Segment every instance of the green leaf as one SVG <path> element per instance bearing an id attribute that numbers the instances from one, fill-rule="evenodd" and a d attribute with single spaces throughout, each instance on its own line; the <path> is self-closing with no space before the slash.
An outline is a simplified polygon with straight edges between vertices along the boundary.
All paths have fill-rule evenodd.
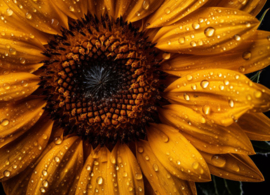
<path id="1" fill-rule="evenodd" d="M 269 154 L 270 152 L 270 146 L 269 142 L 265 141 L 252 141 L 253 146 L 256 153 L 263 154 Z"/>
<path id="2" fill-rule="evenodd" d="M 228 180 L 214 176 L 212 176 L 212 180 L 211 182 L 203 183 L 197 183 L 197 185 L 204 195 L 241 195 L 243 194 L 242 187 L 242 183 L 240 182 Z"/>

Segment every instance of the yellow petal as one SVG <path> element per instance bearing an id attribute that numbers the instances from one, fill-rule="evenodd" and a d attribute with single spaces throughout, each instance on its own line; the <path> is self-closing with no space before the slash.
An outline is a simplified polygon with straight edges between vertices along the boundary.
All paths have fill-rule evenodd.
<path id="1" fill-rule="evenodd" d="M 27 188 L 27 194 L 38 194 L 42 193 L 53 194 L 57 194 L 57 192 L 61 192 L 61 194 L 67 194 L 71 185 L 73 182 L 78 171 L 80 171 L 83 166 L 83 155 L 82 142 L 79 138 L 74 136 L 67 139 L 63 141 L 63 143 L 54 147 L 46 154 L 35 168 L 35 172 L 31 176 L 30 181 Z"/>
<path id="2" fill-rule="evenodd" d="M 3 182 L 4 192 L 5 190 L 6 195 L 19 195 L 26 194 L 27 186 L 32 173 L 35 170 L 29 166 L 23 172 L 18 175 L 14 177 L 9 179 L 9 180 Z"/>
<path id="3" fill-rule="evenodd" d="M 222 68 L 227 69 L 234 70 L 245 74 L 260 70 L 266 67 L 270 64 L 270 57 L 269 59 L 270 51 L 269 49 L 270 45 L 270 33 L 265 31 L 256 31 L 256 34 L 244 41 L 237 47 L 228 52 L 215 55 L 205 56 L 183 55 L 179 55 L 172 59 L 168 60 L 161 64 L 161 70 L 170 74 L 180 77 L 202 69 Z"/>
<path id="4" fill-rule="evenodd" d="M 135 0 L 116 0 L 115 3 L 115 18 L 122 17 L 120 16 L 125 16 L 127 15 L 127 11 L 130 6 L 131 8 L 131 5 L 130 4 Z"/>
<path id="5" fill-rule="evenodd" d="M 270 139 L 270 119 L 262 113 L 247 113 L 245 114 L 239 118 L 238 123 L 241 128 L 242 128 L 249 138 L 249 139 L 259 141 L 269 141 Z"/>
<path id="6" fill-rule="evenodd" d="M 165 0 L 138 0 L 137 2 L 132 5 L 131 6 L 131 10 L 129 10 L 127 16 L 126 20 L 132 22 L 134 22 L 142 19 L 146 17 L 157 10 L 164 1 Z"/>
<path id="7" fill-rule="evenodd" d="M 60 11 L 61 10 L 65 15 L 74 19 L 79 19 L 83 17 L 84 17 L 85 14 L 87 14 L 87 0 L 79 1 L 68 0 L 62 1 L 57 1 L 51 0 L 52 4 L 56 5 Z"/>
<path id="8" fill-rule="evenodd" d="M 236 0 L 229 0 L 231 1 L 225 0 L 221 0 L 217 1 L 210 1 L 204 6 L 211 7 L 225 7 L 236 8 L 251 14 L 251 15 L 255 16 L 258 14 L 265 4 L 267 0 L 246 0 L 242 1 Z"/>
<path id="9" fill-rule="evenodd" d="M 148 181 L 151 185 L 154 191 L 158 194 L 177 194 L 181 195 L 183 194 L 187 195 L 188 194 L 193 194 L 188 182 L 173 176 L 170 172 L 166 170 L 166 164 L 162 164 L 159 160 L 155 155 L 150 147 L 148 142 L 146 141 L 138 141 L 136 145 L 136 153 L 137 159 L 144 174 Z"/>
<path id="10" fill-rule="evenodd" d="M 251 143 L 249 139 L 239 126 L 235 124 L 225 127 L 211 123 L 211 121 L 207 120 L 200 114 L 191 109 L 184 106 L 175 104 L 171 104 L 158 109 L 159 116 L 160 120 L 164 123 L 172 126 L 178 129 L 190 142 L 194 146 L 200 150 L 210 153 L 228 153 L 251 154 L 255 154 Z M 181 110 L 181 112 L 178 111 Z"/>
<path id="11" fill-rule="evenodd" d="M 147 135 L 149 143 L 153 152 L 162 165 L 172 174 L 181 179 L 201 182 L 211 180 L 208 168 L 205 162 L 200 154 L 178 130 L 170 126 L 162 124 L 151 124 L 151 126 L 147 128 Z"/>
<path id="12" fill-rule="evenodd" d="M 1 137 L 0 148 L 1 148 L 17 138 L 24 133 L 33 126 L 43 113 L 43 109 L 42 109 L 46 104 L 46 103 L 42 98 L 34 97 L 36 96 L 31 96 L 23 100 L 15 102 L 16 103 L 11 102 L 5 103 L 1 105 L 0 116 L 1 125 L 0 126 L 0 133 Z"/>
<path id="13" fill-rule="evenodd" d="M 117 172 L 117 179 L 119 194 L 144 194 L 144 184 L 141 170 L 138 164 L 137 160 L 127 145 L 118 143 L 114 148 L 111 154 L 111 161 L 115 168 Z"/>
<path id="14" fill-rule="evenodd" d="M 1 90 L 0 97 L 0 101 L 9 101 L 11 100 L 16 101 L 26 97 L 33 93 L 38 87 L 38 82 L 40 81 L 39 77 L 32 74 L 26 73 L 10 73 L 12 74 L 2 75 L 0 77 L 0 92 Z"/>
<path id="15" fill-rule="evenodd" d="M 215 154 L 217 155 L 209 154 L 204 152 L 200 152 L 208 164 L 211 174 L 227 179 L 231 180 L 249 182 L 259 182 L 264 181 L 264 177 L 263 176 L 251 159 L 246 155 L 236 154 Z"/>
<path id="16" fill-rule="evenodd" d="M 174 23 L 191 13 L 193 14 L 193 12 L 205 4 L 208 0 L 203 1 L 191 0 L 185 1 L 187 0 L 179 0 L 177 1 L 166 1 L 156 10 L 152 16 L 150 16 L 146 23 L 149 24 L 147 28 L 154 28 L 164 26 L 166 26 Z"/>
<path id="17" fill-rule="evenodd" d="M 49 137 L 52 131 L 53 121 L 45 117 L 44 117 L 36 123 L 30 130 L 18 139 L 11 143 L 5 146 L 0 149 L 1 156 L 0 163 L 0 180 L 3 181 L 7 180 L 13 177 L 28 167 L 41 153 L 47 145 L 48 141 L 47 137 Z"/>
<path id="18" fill-rule="evenodd" d="M 177 52 L 200 55 L 209 55 L 218 54 L 222 52 L 228 51 L 236 47 L 255 33 L 258 26 L 259 22 L 256 18 L 250 15 L 245 12 L 229 8 L 212 8 L 201 8 L 173 25 L 162 27 L 154 39 L 157 43 L 156 47 L 168 52 Z"/>
<path id="19" fill-rule="evenodd" d="M 173 82 L 165 91 L 163 96 L 173 103 L 178 103 L 189 107 L 202 114 L 206 118 L 220 125 L 227 126 L 231 124 L 239 118 L 243 114 L 249 110 L 253 112 L 264 112 L 269 110 L 270 106 L 269 102 L 270 98 L 270 90 L 263 86 L 252 82 L 246 76 L 234 71 L 222 69 L 209 69 L 207 70 L 203 70 L 192 73 Z"/>
<path id="20" fill-rule="evenodd" d="M 50 34 L 55 34 L 60 33 L 61 26 L 66 27 L 67 27 L 67 17 L 62 15 L 61 14 L 50 1 L 45 0 L 37 1 L 28 1 L 26 2 L 22 0 L 13 1 L 5 0 L 4 1 L 9 7 L 8 15 L 12 16 L 13 14 L 19 16 L 23 23 L 26 23 L 39 30 Z"/>
<path id="21" fill-rule="evenodd" d="M 103 15 L 104 14 L 106 10 L 105 8 L 107 8 L 104 3 L 104 0 L 92 1 L 94 0 L 88 0 L 88 6 L 89 14 L 90 12 L 93 16 L 97 16 L 100 20 L 101 15 Z M 112 6 L 113 5 L 109 2 L 108 1 L 106 5 Z M 109 7 L 110 10 L 113 7 Z"/>
<path id="22" fill-rule="evenodd" d="M 110 158 L 110 152 L 107 148 L 103 147 L 102 148 L 98 147 L 94 150 L 93 149 L 91 153 L 88 157 L 81 172 L 76 189 L 76 195 L 83 194 L 93 194 L 97 193 L 108 194 L 108 195 L 112 194 L 118 194 L 117 185 L 115 185 L 115 182 L 117 182 L 115 166 L 111 163 Z"/>
<path id="23" fill-rule="evenodd" d="M 104 6 L 105 6 L 109 15 L 110 16 L 114 18 L 115 16 L 115 8 L 114 10 L 115 6 L 115 0 L 105 0 L 104 2 Z"/>

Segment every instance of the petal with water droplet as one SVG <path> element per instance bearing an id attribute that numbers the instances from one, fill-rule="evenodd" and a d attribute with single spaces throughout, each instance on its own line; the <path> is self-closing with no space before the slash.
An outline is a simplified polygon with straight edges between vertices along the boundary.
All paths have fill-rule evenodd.
<path id="1" fill-rule="evenodd" d="M 172 174 L 179 178 L 184 180 L 199 181 L 203 182 L 204 181 L 209 181 L 210 179 L 209 171 L 207 166 L 200 154 L 178 130 L 171 126 L 166 125 L 162 124 L 151 124 L 151 126 L 147 128 L 147 132 L 149 143 L 153 152 L 159 160 L 164 167 Z M 166 134 L 169 138 L 169 142 L 164 142 L 162 134 Z M 194 162 L 198 162 L 198 167 L 194 169 L 192 166 Z"/>
<path id="2" fill-rule="evenodd" d="M 233 70 L 240 72 L 244 74 L 250 73 L 267 67 L 270 63 L 270 57 L 269 59 L 270 51 L 270 43 L 267 38 L 270 34 L 269 32 L 263 31 L 256 31 L 256 34 L 249 38 L 245 40 L 237 47 L 228 52 L 214 55 L 204 56 L 196 56 L 196 58 L 191 55 L 180 55 L 161 64 L 161 70 L 170 74 L 180 77 L 199 70 L 204 69 L 221 68 Z M 230 63 L 233 61 L 235 63 Z"/>
<path id="3" fill-rule="evenodd" d="M 48 183 L 45 188 L 46 192 L 50 192 L 52 194 L 57 193 L 58 190 L 65 194 L 67 194 L 74 180 L 77 173 L 82 169 L 83 165 L 83 155 L 82 142 L 80 138 L 76 136 L 73 136 L 63 141 L 63 144 L 59 145 L 55 145 L 50 151 L 46 153 L 35 168 L 31 176 L 30 181 L 33 180 L 33 182 L 29 182 L 27 190 L 27 193 L 32 194 L 38 194 L 44 185 L 43 181 L 46 180 Z M 54 161 L 55 157 L 59 157 L 59 161 Z M 41 182 L 40 177 L 44 178 Z"/>
<path id="4" fill-rule="evenodd" d="M 236 8 L 240 10 L 244 11 L 251 14 L 251 15 L 255 16 L 258 14 L 265 4 L 267 0 L 241 0 L 243 1 L 237 0 L 233 0 L 227 1 L 229 0 L 222 0 L 218 1 L 210 1 L 204 6 L 211 7 L 225 7 Z"/>
<path id="5" fill-rule="evenodd" d="M 251 140 L 262 141 L 269 141 L 270 139 L 270 120 L 267 116 L 262 113 L 247 113 L 245 114 L 239 118 L 238 123 L 239 125 Z"/>
<path id="6" fill-rule="evenodd" d="M 43 117 L 26 133 L 15 140 L 11 143 L 5 146 L 0 149 L 1 156 L 0 163 L 0 177 L 2 182 L 8 179 L 13 177 L 28 167 L 32 162 L 36 160 L 47 145 L 49 139 L 43 139 L 42 136 L 44 134 L 50 136 L 52 129 L 53 121 L 47 118 L 48 117 Z M 9 170 L 11 175 L 7 178 L 3 176 L 4 170 Z M 5 151 L 10 151 L 8 153 Z"/>
<path id="7" fill-rule="evenodd" d="M 249 139 L 245 133 L 241 129 L 238 125 L 234 124 L 227 127 L 222 126 L 213 124 L 212 122 L 206 119 L 200 114 L 189 108 L 181 105 L 171 104 L 158 109 L 159 115 L 162 122 L 169 125 L 173 126 L 179 130 L 191 143 L 194 146 L 200 150 L 210 153 L 228 153 L 251 154 L 255 154 L 251 143 Z M 181 112 L 178 111 L 181 110 Z"/>
<path id="8" fill-rule="evenodd" d="M 207 70 L 202 70 L 189 74 L 194 78 L 190 81 L 185 77 L 180 78 L 169 85 L 163 94 L 163 97 L 174 103 L 178 103 L 187 106 L 200 113 L 206 118 L 213 121 L 217 124 L 227 126 L 237 121 L 239 117 L 249 110 L 253 112 L 266 112 L 270 107 L 269 101 L 270 97 L 270 90 L 260 84 L 254 83 L 246 77 L 246 76 L 234 71 L 222 69 L 209 69 Z M 207 115 L 203 112 L 202 106 L 209 105 L 211 109 L 211 113 Z M 208 79 L 209 83 L 208 88 L 201 88 L 201 82 Z M 184 94 L 188 94 L 190 98 L 188 102 L 184 97 Z M 252 97 L 252 101 L 248 100 L 248 96 Z M 197 86 L 196 90 L 191 87 L 195 85 Z"/>
<path id="9" fill-rule="evenodd" d="M 206 3 L 208 0 L 203 1 L 191 0 L 188 1 L 184 0 L 180 0 L 176 1 L 165 1 L 158 9 L 154 14 L 149 17 L 147 21 L 150 25 L 149 24 L 148 28 L 154 28 L 169 25 L 176 22 L 182 18 L 195 11 Z"/>
<path id="10" fill-rule="evenodd" d="M 158 192 L 158 194 L 183 194 L 181 193 L 188 194 L 192 194 L 192 192 L 194 188 L 191 189 L 188 182 L 180 179 L 176 177 L 168 171 L 166 169 L 166 165 L 163 165 L 155 155 L 150 147 L 148 142 L 146 141 L 141 140 L 136 143 L 136 148 L 140 147 L 144 148 L 144 153 L 136 152 L 137 159 L 145 176 L 151 185 L 155 192 Z M 158 168 L 158 171 L 154 171 L 153 167 L 154 163 Z M 149 156 L 149 160 L 147 162 L 145 159 L 146 154 L 147 155 Z"/>
<path id="11" fill-rule="evenodd" d="M 206 161 L 210 170 L 211 174 L 227 179 L 232 180 L 248 182 L 260 182 L 264 181 L 264 177 L 248 155 L 234 154 L 226 154 L 218 155 L 218 157 L 223 159 L 222 161 L 221 159 L 222 166 L 217 162 L 215 156 L 213 159 L 213 155 L 204 152 L 200 152 Z M 224 162 L 225 159 L 225 164 Z"/>
<path id="12" fill-rule="evenodd" d="M 11 73 L 9 74 L 0 76 L 0 90 L 1 92 L 0 97 L 0 101 L 16 101 L 25 98 L 34 92 L 38 87 L 38 82 L 40 81 L 39 77 L 32 74 L 26 73 Z"/>
<path id="13" fill-rule="evenodd" d="M 153 40 L 157 43 L 156 47 L 168 52 L 179 52 L 188 54 L 205 55 L 210 55 L 219 54 L 237 47 L 242 41 L 247 39 L 255 33 L 258 26 L 259 22 L 256 18 L 242 11 L 237 10 L 237 14 L 234 13 L 237 9 L 225 8 L 205 8 L 203 7 L 172 25 L 168 26 L 162 27 Z M 194 29 L 193 26 L 194 21 L 198 21 L 200 24 L 200 29 Z M 233 38 L 236 34 L 241 37 L 241 41 L 238 41 Z M 185 43 L 179 43 L 179 38 L 181 38 L 185 36 Z M 251 24 L 248 26 L 245 24 L 247 23 Z M 168 45 L 168 41 L 170 41 L 170 45 Z"/>

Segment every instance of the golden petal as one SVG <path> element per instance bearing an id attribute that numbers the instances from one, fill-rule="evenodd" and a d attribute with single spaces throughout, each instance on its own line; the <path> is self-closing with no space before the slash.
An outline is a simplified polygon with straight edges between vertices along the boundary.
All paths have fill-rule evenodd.
<path id="1" fill-rule="evenodd" d="M 110 152 L 107 148 L 103 147 L 97 147 L 94 151 L 93 149 L 91 153 L 88 157 L 81 172 L 77 185 L 75 194 L 93 194 L 101 192 L 105 194 L 118 194 L 117 186 L 117 182 L 116 171 L 113 164 L 111 163 L 110 158 Z"/>
<path id="2" fill-rule="evenodd" d="M 131 194 L 129 193 L 138 194 L 144 194 L 144 185 L 142 173 L 136 158 L 132 152 L 126 144 L 122 144 L 118 143 L 114 148 L 111 154 L 110 160 L 114 166 L 114 168 L 116 171 L 119 194 Z"/>
<path id="3" fill-rule="evenodd" d="M 26 73 L 11 73 L 9 74 L 0 76 L 0 90 L 1 92 L 0 97 L 0 101 L 16 101 L 26 97 L 33 93 L 39 86 L 38 85 L 39 81 L 40 81 L 39 77 L 32 74 Z"/>
<path id="4" fill-rule="evenodd" d="M 126 19 L 127 21 L 134 22 L 142 19 L 146 17 L 157 10 L 164 1 L 165 0 L 139 0 L 136 2 L 137 1 L 132 1 L 136 3 L 133 3 L 130 7 L 132 8 L 126 13 L 128 13 Z"/>
<path id="5" fill-rule="evenodd" d="M 264 181 L 264 177 L 263 176 L 259 170 L 253 162 L 247 155 L 235 154 L 215 154 L 217 155 L 209 154 L 204 152 L 200 152 L 206 161 L 209 167 L 211 174 L 227 179 L 231 180 L 249 182 L 259 182 Z"/>
<path id="6" fill-rule="evenodd" d="M 162 164 L 159 160 L 155 155 L 150 147 L 148 142 L 146 141 L 141 140 L 136 143 L 136 153 L 137 159 L 144 174 L 148 181 L 151 185 L 154 191 L 158 194 L 177 194 L 181 195 L 183 194 L 188 195 L 188 194 L 192 195 L 194 190 L 194 187 L 190 188 L 189 182 L 180 179 L 174 176 L 173 174 L 166 170 L 167 166 L 166 164 Z"/>
<path id="7" fill-rule="evenodd" d="M 47 145 L 48 141 L 49 141 L 48 137 L 50 136 L 52 130 L 53 122 L 52 120 L 48 119 L 48 117 L 44 117 L 38 121 L 29 131 L 22 136 L 15 140 L 11 143 L 5 146 L 0 149 L 1 156 L 0 163 L 0 182 L 10 179 L 24 170 L 39 156 Z"/>
<path id="8" fill-rule="evenodd" d="M 269 110 L 270 106 L 269 102 L 270 98 L 270 90 L 260 84 L 254 83 L 245 76 L 237 72 L 224 69 L 208 69 L 195 72 L 185 76 L 177 80 L 167 87 L 162 96 L 171 102 L 181 104 L 191 108 L 200 113 L 205 117 L 219 125 L 228 126 L 238 119 L 242 115 L 249 110 L 253 112 L 264 112 Z"/>
<path id="9" fill-rule="evenodd" d="M 210 120 L 205 119 L 201 114 L 196 112 L 190 108 L 180 105 L 175 104 L 171 104 L 158 109 L 159 116 L 160 120 L 164 123 L 172 126 L 178 129 L 190 142 L 194 146 L 200 150 L 210 153 L 220 153 L 218 154 L 225 153 L 254 154 L 255 154 L 251 143 L 249 139 L 239 126 L 235 124 L 225 127 L 218 125 L 213 124 Z M 181 110 L 181 112 L 178 111 Z"/>
<path id="10" fill-rule="evenodd" d="M 201 182 L 207 181 L 211 180 L 209 171 L 207 166 L 204 160 L 200 154 L 178 130 L 170 126 L 162 124 L 151 124 L 151 126 L 147 128 L 147 135 L 149 143 L 153 152 L 162 165 L 172 174 L 181 179 L 185 180 Z"/>
<path id="11" fill-rule="evenodd" d="M 13 14 L 19 16 L 21 20 L 24 23 L 26 23 L 39 30 L 50 34 L 55 34 L 60 33 L 61 26 L 65 27 L 69 26 L 67 24 L 67 17 L 65 16 L 55 8 L 51 2 L 51 1 L 44 0 L 38 1 L 28 1 L 26 2 L 22 0 L 18 0 L 14 1 L 4 0 L 4 2 L 8 5 L 9 9 L 6 14 L 10 17 L 13 17 Z"/>
<path id="12" fill-rule="evenodd" d="M 28 98 L 18 101 L 13 103 L 13 102 L 2 103 L 0 111 L 0 119 L 1 123 L 0 128 L 0 133 L 1 137 L 0 148 L 1 148 L 6 145 L 20 136 L 32 127 L 40 117 L 42 114 L 44 110 L 42 108 L 46 105 L 46 101 L 39 97 L 40 98 L 33 96 L 29 96 Z"/>
<path id="13" fill-rule="evenodd" d="M 191 0 L 185 1 L 187 0 L 179 0 L 177 1 L 165 1 L 154 13 L 154 14 L 149 17 L 146 23 L 149 24 L 147 28 L 153 28 L 170 25 L 178 21 L 188 15 L 192 13 L 205 4 L 208 0 L 203 1 Z"/>
<path id="14" fill-rule="evenodd" d="M 106 10 L 105 8 L 107 8 L 107 10 L 113 8 L 111 7 L 106 7 L 104 2 L 107 0 L 99 0 L 95 1 L 91 0 L 88 0 L 88 9 L 89 13 L 91 13 L 94 17 L 94 15 L 98 17 L 99 19 L 100 17 L 100 16 L 104 14 Z M 111 2 L 107 2 L 106 5 L 112 6 L 113 4 Z"/>
<path id="15" fill-rule="evenodd" d="M 247 113 L 245 114 L 239 118 L 238 123 L 241 128 L 242 128 L 249 138 L 249 139 L 259 141 L 269 141 L 270 139 L 270 120 L 267 116 L 262 113 Z"/>
<path id="16" fill-rule="evenodd" d="M 256 16 L 261 10 L 265 4 L 267 0 L 246 0 L 242 1 L 236 0 L 229 0 L 231 1 L 225 0 L 221 0 L 217 1 L 210 1 L 204 6 L 211 7 L 225 7 L 236 8 L 246 12 L 254 16 Z"/>
<path id="17" fill-rule="evenodd" d="M 115 0 L 115 18 L 122 17 L 120 16 L 125 16 L 127 15 L 127 11 L 129 7 L 131 7 L 130 3 L 131 4 L 134 0 Z"/>
<path id="18" fill-rule="evenodd" d="M 265 31 L 256 31 L 256 34 L 249 38 L 245 40 L 237 47 L 233 49 L 228 52 L 214 55 L 205 56 L 183 55 L 179 55 L 176 57 L 166 61 L 161 64 L 161 70 L 170 74 L 180 77 L 202 69 L 208 69 L 221 68 L 228 69 L 240 72 L 245 74 L 260 70 L 266 67 L 270 64 L 270 57 L 269 59 L 270 51 L 270 33 Z"/>
<path id="19" fill-rule="evenodd" d="M 109 15 L 114 18 L 115 16 L 115 8 L 114 10 L 115 6 L 115 0 L 105 0 L 104 2 L 104 6 L 105 6 Z"/>
<path id="20" fill-rule="evenodd" d="M 54 147 L 41 159 L 39 163 L 35 168 L 35 172 L 32 173 L 27 189 L 27 194 L 38 194 L 42 193 L 55 194 L 60 191 L 62 195 L 63 194 L 68 194 L 70 187 L 73 182 L 78 171 L 82 170 L 83 164 L 83 153 L 82 142 L 79 137 L 73 136 L 63 141 L 63 143 Z"/>
<path id="21" fill-rule="evenodd" d="M 156 47 L 168 52 L 177 52 L 200 55 L 208 55 L 219 54 L 223 52 L 228 51 L 236 47 L 255 33 L 258 26 L 259 22 L 256 18 L 250 15 L 245 12 L 230 8 L 201 8 L 174 24 L 169 26 L 162 27 L 153 40 L 157 43 Z"/>

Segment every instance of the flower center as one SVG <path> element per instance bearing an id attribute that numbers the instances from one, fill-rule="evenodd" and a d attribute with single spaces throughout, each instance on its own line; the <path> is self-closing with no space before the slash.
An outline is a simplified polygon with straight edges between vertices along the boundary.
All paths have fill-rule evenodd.
<path id="1" fill-rule="evenodd" d="M 119 140 L 126 141 L 131 141 L 135 139 L 144 139 L 145 135 L 144 127 L 149 122 L 154 122 L 158 120 L 155 106 L 159 98 L 159 73 L 156 68 L 161 60 L 160 55 L 151 42 L 147 42 L 147 38 L 140 32 L 130 24 L 124 23 L 120 17 L 115 22 L 107 16 L 102 18 L 101 21 L 89 15 L 84 19 L 70 23 L 70 30 L 62 29 L 62 36 L 55 36 L 55 39 L 49 42 L 47 50 L 44 54 L 50 58 L 43 66 L 42 80 L 40 84 L 46 95 L 48 101 L 46 109 L 50 114 L 65 130 L 65 134 L 75 133 L 82 136 L 90 141 L 93 145 L 98 144 L 115 143 Z"/>

